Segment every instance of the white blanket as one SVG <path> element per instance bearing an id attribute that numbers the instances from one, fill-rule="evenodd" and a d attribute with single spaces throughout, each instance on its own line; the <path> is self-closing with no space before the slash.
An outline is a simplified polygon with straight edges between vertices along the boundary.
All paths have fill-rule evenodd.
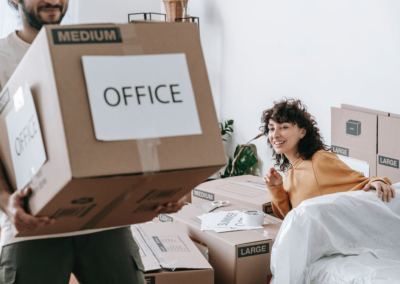
<path id="1" fill-rule="evenodd" d="M 272 283 L 276 284 L 295 283 L 400 283 L 400 183 L 392 186 L 396 189 L 396 197 L 389 203 L 381 201 L 374 190 L 367 192 L 359 191 L 333 194 L 307 200 L 303 202 L 286 216 L 272 249 L 271 268 L 274 278 Z"/>

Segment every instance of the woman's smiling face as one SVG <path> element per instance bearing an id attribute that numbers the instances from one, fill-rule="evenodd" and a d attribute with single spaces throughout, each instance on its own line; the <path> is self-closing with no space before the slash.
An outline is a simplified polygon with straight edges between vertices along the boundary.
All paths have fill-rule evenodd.
<path id="1" fill-rule="evenodd" d="M 306 132 L 304 128 L 299 128 L 298 125 L 288 122 L 282 123 L 278 123 L 270 119 L 268 126 L 269 131 L 268 134 L 268 138 L 276 153 L 279 154 L 283 154 L 293 163 L 297 159 L 298 145 L 299 141 L 305 136 Z"/>

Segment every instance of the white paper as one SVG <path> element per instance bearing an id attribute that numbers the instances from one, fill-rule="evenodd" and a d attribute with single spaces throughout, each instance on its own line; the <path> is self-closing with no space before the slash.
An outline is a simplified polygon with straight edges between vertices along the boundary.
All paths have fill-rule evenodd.
<path id="1" fill-rule="evenodd" d="M 196 104 L 185 54 L 167 54 L 163 55 L 113 56 L 83 56 L 82 58 L 93 122 L 97 140 L 110 141 L 141 139 L 193 135 L 198 135 L 202 133 Z"/>
<path id="2" fill-rule="evenodd" d="M 360 160 L 344 156 L 340 155 L 337 155 L 338 157 L 352 169 L 359 172 L 365 176 L 365 177 L 369 177 L 369 164 L 365 161 Z"/>
<path id="3" fill-rule="evenodd" d="M 198 217 L 202 222 L 201 229 L 202 231 L 209 230 L 213 230 L 217 232 L 227 232 L 231 231 L 244 230 L 263 229 L 263 226 L 245 226 L 242 219 L 243 213 L 237 210 L 231 211 L 221 211 L 213 213 L 204 214 Z"/>
<path id="4" fill-rule="evenodd" d="M 16 99 L 12 101 L 17 103 L 13 109 L 6 115 L 6 122 L 10 148 L 17 185 L 17 189 L 22 189 L 30 182 L 33 177 L 40 169 L 46 161 L 46 155 L 40 126 L 31 92 L 27 83 L 24 88 L 20 87 L 16 93 Z"/>

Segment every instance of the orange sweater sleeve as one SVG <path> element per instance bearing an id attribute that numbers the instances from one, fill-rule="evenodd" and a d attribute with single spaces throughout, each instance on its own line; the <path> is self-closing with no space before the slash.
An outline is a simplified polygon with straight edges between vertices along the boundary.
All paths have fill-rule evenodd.
<path id="1" fill-rule="evenodd" d="M 284 189 L 283 185 L 279 185 L 279 186 L 268 187 L 270 193 L 272 208 L 274 212 L 280 219 L 284 219 L 284 218 L 288 213 L 291 209 L 291 206 L 289 197 L 288 192 Z"/>
<path id="2" fill-rule="evenodd" d="M 363 189 L 366 184 L 376 181 L 381 181 L 391 185 L 391 181 L 385 177 L 374 177 L 368 178 L 356 171 L 352 169 L 339 159 L 336 154 L 325 151 L 320 151 L 313 155 L 313 168 L 318 185 L 322 195 L 339 192 L 359 190 Z"/>

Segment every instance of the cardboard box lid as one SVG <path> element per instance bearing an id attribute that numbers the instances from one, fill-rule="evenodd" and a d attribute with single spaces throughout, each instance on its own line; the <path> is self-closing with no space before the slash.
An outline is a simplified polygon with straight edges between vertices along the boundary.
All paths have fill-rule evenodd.
<path id="1" fill-rule="evenodd" d="M 390 113 L 390 117 L 397 118 L 399 118 L 400 120 L 400 115 L 398 114 Z"/>
<path id="2" fill-rule="evenodd" d="M 367 108 L 360 107 L 346 104 L 341 104 L 341 108 L 344 109 L 352 110 L 362 112 L 379 115 L 385 116 L 389 116 L 389 113 L 387 112 L 375 110 Z"/>
<path id="3" fill-rule="evenodd" d="M 213 231 L 204 231 L 203 233 L 212 235 L 214 237 L 230 245 L 236 246 L 239 245 L 274 239 L 277 235 L 282 224 L 282 220 L 266 214 L 264 220 L 270 224 L 264 226 L 263 224 L 264 230 L 256 230 L 238 231 L 221 233 L 217 233 Z M 195 205 L 191 204 L 183 207 L 182 210 L 174 214 L 166 214 L 168 218 L 176 219 L 200 230 L 201 226 L 201 220 L 197 217 L 206 213 L 208 213 Z M 222 207 L 213 212 L 222 211 L 238 210 L 242 211 L 249 210 L 249 208 L 238 203 L 235 204 L 231 203 L 228 206 Z M 158 218 L 164 218 L 161 214 Z"/>
<path id="4" fill-rule="evenodd" d="M 156 160 L 151 155 L 156 155 L 158 162 L 157 170 L 164 171 L 192 168 L 198 168 L 224 165 L 226 161 L 204 59 L 201 46 L 198 28 L 196 24 L 189 24 L 159 23 L 155 24 L 141 23 L 119 25 L 47 26 L 39 33 L 38 38 L 47 41 L 50 48 L 52 66 L 54 70 L 55 77 L 71 165 L 73 178 L 141 173 L 143 161 Z M 201 135 L 160 138 L 158 146 L 146 148 L 148 142 L 139 143 L 135 140 L 108 142 L 98 141 L 95 137 L 84 73 L 82 65 L 82 55 L 105 55 L 122 56 L 129 55 L 174 54 L 185 53 L 202 131 Z M 53 32 L 92 28 L 96 29 L 107 28 L 116 28 L 120 33 L 123 42 L 103 43 L 95 43 L 59 44 L 53 36 Z M 140 156 L 148 149 L 152 154 L 146 157 Z"/>
<path id="5" fill-rule="evenodd" d="M 145 271 L 155 270 L 163 268 L 168 268 L 173 270 L 182 268 L 187 269 L 212 269 L 211 266 L 190 239 L 183 231 L 181 227 L 175 223 L 145 223 L 131 226 L 132 233 L 140 248 L 140 252 L 145 269 Z"/>
<path id="6" fill-rule="evenodd" d="M 195 190 L 203 190 L 214 193 L 223 195 L 232 198 L 246 202 L 262 206 L 262 205 L 271 201 L 270 194 L 261 177 L 254 176 L 250 175 L 241 176 L 214 180 L 203 183 L 197 186 Z M 193 196 L 196 196 L 195 191 Z"/>

